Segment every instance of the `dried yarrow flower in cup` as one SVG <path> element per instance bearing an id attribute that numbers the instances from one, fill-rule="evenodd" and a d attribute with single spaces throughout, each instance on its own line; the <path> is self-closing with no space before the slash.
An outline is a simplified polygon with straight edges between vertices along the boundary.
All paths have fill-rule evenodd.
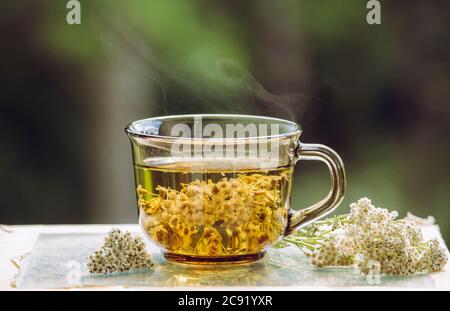
<path id="1" fill-rule="evenodd" d="M 88 258 L 88 268 L 91 273 L 106 273 L 121 272 L 140 269 L 151 269 L 154 265 L 151 256 L 146 252 L 144 242 L 140 236 L 132 236 L 130 232 L 126 231 L 124 234 L 120 229 L 114 228 L 105 236 L 104 245 Z"/>
<path id="2" fill-rule="evenodd" d="M 374 261 L 377 263 L 382 274 L 403 275 L 408 275 L 421 272 L 434 272 L 443 270 L 448 260 L 446 250 L 440 246 L 436 239 L 424 241 L 420 230 L 413 222 L 406 219 L 397 219 L 397 212 L 390 212 L 385 209 L 375 207 L 368 198 L 363 198 L 350 205 L 350 213 L 317 222 L 294 235 L 286 238 L 278 247 L 282 247 L 291 244 L 297 245 L 311 260 L 312 264 L 319 267 L 330 266 L 343 266 L 356 264 L 362 273 L 369 274 Z"/>
<path id="3" fill-rule="evenodd" d="M 283 171 L 275 175 L 249 174 L 240 174 L 232 178 L 223 177 L 217 182 L 210 180 L 196 180 L 181 184 L 181 190 L 160 186 L 155 187 L 158 193 L 152 193 L 140 186 L 137 187 L 138 200 L 141 212 L 141 217 L 144 227 L 151 239 L 173 253 L 184 254 L 190 254 L 194 253 L 199 256 L 220 256 L 259 253 L 278 239 L 284 231 L 287 224 L 288 210 L 284 203 L 286 199 L 286 189 L 289 185 L 290 171 Z"/>

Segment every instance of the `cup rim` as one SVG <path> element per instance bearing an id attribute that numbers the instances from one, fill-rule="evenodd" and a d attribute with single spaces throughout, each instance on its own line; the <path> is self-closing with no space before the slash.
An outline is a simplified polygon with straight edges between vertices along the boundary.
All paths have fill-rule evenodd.
<path id="1" fill-rule="evenodd" d="M 156 139 L 166 141 L 178 141 L 182 140 L 192 142 L 197 139 L 202 141 L 204 140 L 212 142 L 222 142 L 230 140 L 234 142 L 243 140 L 247 141 L 251 139 L 280 139 L 290 137 L 296 135 L 300 135 L 302 132 L 302 128 L 298 123 L 291 121 L 279 118 L 256 115 L 238 114 L 178 114 L 176 115 L 158 116 L 136 120 L 128 124 L 124 129 L 127 135 L 134 137 Z M 135 125 L 142 122 L 157 121 L 173 120 L 191 118 L 196 118 L 194 117 L 225 119 L 258 119 L 261 121 L 273 121 L 287 125 L 292 126 L 293 130 L 273 135 L 268 135 L 251 137 L 223 138 L 191 138 L 163 135 L 151 134 L 139 132 L 135 129 Z"/>

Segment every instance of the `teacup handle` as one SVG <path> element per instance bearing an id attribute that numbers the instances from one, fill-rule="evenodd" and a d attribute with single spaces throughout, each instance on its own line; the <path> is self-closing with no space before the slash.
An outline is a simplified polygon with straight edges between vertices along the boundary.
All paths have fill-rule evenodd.
<path id="1" fill-rule="evenodd" d="M 322 217 L 334 210 L 342 201 L 346 190 L 346 177 L 343 163 L 339 155 L 333 150 L 325 145 L 315 144 L 309 144 L 299 143 L 296 152 L 296 161 L 303 160 L 318 160 L 324 162 L 327 166 L 329 168 L 331 180 L 331 189 L 327 196 L 317 203 L 307 208 L 291 213 L 285 235 L 287 235 L 299 228 L 307 225 L 321 217 Z"/>

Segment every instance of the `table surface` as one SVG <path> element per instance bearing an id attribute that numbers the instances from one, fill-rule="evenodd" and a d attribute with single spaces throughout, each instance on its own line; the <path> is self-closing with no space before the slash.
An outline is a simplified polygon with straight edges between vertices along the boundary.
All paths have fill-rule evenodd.
<path id="1" fill-rule="evenodd" d="M 58 235 L 103 234 L 109 231 L 112 227 L 116 227 L 133 232 L 139 232 L 138 225 L 23 225 L 19 226 L 0 226 L 0 290 L 18 290 L 14 284 L 20 268 L 14 263 L 21 264 L 19 257 L 30 253 L 39 237 L 45 235 Z M 350 280 L 348 284 L 340 282 L 333 282 L 333 274 L 341 279 L 345 271 L 333 272 L 327 272 L 326 275 L 317 273 L 318 282 L 311 282 L 315 272 L 310 267 L 304 268 L 299 273 L 309 272 L 309 281 L 302 283 L 300 277 L 290 286 L 284 286 L 282 281 L 280 286 L 276 283 L 258 286 L 258 289 L 277 290 L 331 290 L 335 289 L 356 290 L 416 290 L 420 289 L 431 290 L 450 290 L 450 267 L 448 263 L 445 271 L 422 276 L 415 279 L 398 279 L 390 278 L 396 282 L 385 282 L 380 285 L 363 284 Z M 147 287 L 124 286 L 115 284 L 111 286 L 75 287 L 74 290 L 94 290 L 115 289 L 164 290 L 168 289 L 177 290 L 193 289 L 191 284 L 185 280 L 185 275 L 179 274 L 180 270 L 166 269 L 163 274 L 159 273 L 160 277 L 170 277 L 170 271 L 178 271 L 178 281 L 174 283 L 161 282 L 161 287 L 157 283 Z M 216 283 L 212 286 L 205 286 L 205 281 L 194 285 L 197 290 L 249 289 L 249 287 L 240 285 L 232 287 L 224 283 L 222 287 Z M 421 227 L 426 239 L 436 237 L 445 245 L 441 237 L 438 226 L 433 225 Z M 150 248 L 151 254 L 158 254 L 158 249 Z M 327 285 L 327 277 L 333 284 Z M 49 288 L 36 288 L 40 290 Z M 291 275 L 293 270 L 289 271 Z"/>

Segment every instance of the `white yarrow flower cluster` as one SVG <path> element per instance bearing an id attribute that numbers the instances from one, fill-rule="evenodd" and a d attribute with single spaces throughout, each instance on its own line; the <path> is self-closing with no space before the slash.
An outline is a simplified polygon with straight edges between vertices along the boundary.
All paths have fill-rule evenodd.
<path id="1" fill-rule="evenodd" d="M 390 212 L 386 209 L 374 207 L 368 198 L 362 198 L 356 203 L 350 205 L 351 212 L 347 216 L 344 224 L 340 228 L 329 233 L 315 250 L 309 254 L 312 264 L 319 267 L 357 264 L 362 273 L 369 274 L 374 262 L 379 263 L 380 274 L 407 275 L 422 272 L 433 272 L 443 270 L 448 260 L 445 249 L 441 248 L 437 239 L 424 242 L 420 229 L 416 227 L 414 223 L 403 219 L 397 220 L 398 212 Z"/>
<path id="2" fill-rule="evenodd" d="M 123 232 L 115 227 L 109 232 L 105 238 L 103 246 L 88 258 L 88 263 L 87 263 L 90 273 L 105 273 L 122 272 L 132 270 L 153 268 L 154 264 L 150 255 L 146 252 L 144 243 L 141 237 L 137 236 L 133 237 L 130 232 L 121 233 Z"/>

